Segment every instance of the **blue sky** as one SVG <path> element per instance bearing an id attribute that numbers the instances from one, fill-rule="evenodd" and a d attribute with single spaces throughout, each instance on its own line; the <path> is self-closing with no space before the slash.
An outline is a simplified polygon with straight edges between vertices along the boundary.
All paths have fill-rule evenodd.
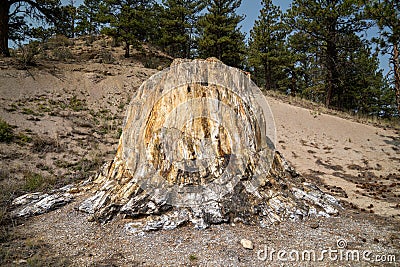
<path id="1" fill-rule="evenodd" d="M 242 31 L 248 35 L 254 24 L 254 22 L 257 18 L 259 14 L 261 7 L 261 0 L 242 0 L 242 4 L 238 10 L 239 15 L 244 15 L 246 16 L 241 25 L 242 25 Z M 293 1 L 290 0 L 274 0 L 273 3 L 275 5 L 280 6 L 280 7 L 282 11 L 286 11 L 289 7 L 291 2 Z"/>

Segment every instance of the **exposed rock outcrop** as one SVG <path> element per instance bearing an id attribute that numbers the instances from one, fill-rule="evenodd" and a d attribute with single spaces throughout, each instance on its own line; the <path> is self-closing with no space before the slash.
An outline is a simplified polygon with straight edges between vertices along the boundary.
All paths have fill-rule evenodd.
<path id="1" fill-rule="evenodd" d="M 272 114 L 262 93 L 246 74 L 237 69 L 229 67 L 215 59 L 202 60 L 177 60 L 167 69 L 153 76 L 140 87 L 128 108 L 116 156 L 112 162 L 107 163 L 93 180 L 83 187 L 92 195 L 79 205 L 79 210 L 92 214 L 92 219 L 103 222 L 110 220 L 118 213 L 132 218 L 149 216 L 143 230 L 170 229 L 189 222 L 199 228 L 204 228 L 211 224 L 230 222 L 258 223 L 265 226 L 288 219 L 299 219 L 312 215 L 328 216 L 337 213 L 340 206 L 336 199 L 324 193 L 315 186 L 306 182 L 285 160 L 279 152 L 275 151 L 275 127 Z M 138 225 L 126 225 L 129 231 L 135 232 Z"/>
<path id="2" fill-rule="evenodd" d="M 170 68 L 152 77 L 139 88 L 128 109 L 124 127 L 115 159 L 104 167 L 92 184 L 93 196 L 84 201 L 79 209 L 92 214 L 98 221 L 107 221 L 117 213 L 130 217 L 140 217 L 144 215 L 157 215 L 147 227 L 152 229 L 167 228 L 190 221 L 201 229 L 209 224 L 226 222 L 233 220 L 251 223 L 258 222 L 265 226 L 289 218 L 294 219 L 316 214 L 325 215 L 337 213 L 338 203 L 333 197 L 325 194 L 316 187 L 304 182 L 275 149 L 275 128 L 273 118 L 267 102 L 258 88 L 245 73 L 225 65 L 217 60 L 175 61 Z"/>

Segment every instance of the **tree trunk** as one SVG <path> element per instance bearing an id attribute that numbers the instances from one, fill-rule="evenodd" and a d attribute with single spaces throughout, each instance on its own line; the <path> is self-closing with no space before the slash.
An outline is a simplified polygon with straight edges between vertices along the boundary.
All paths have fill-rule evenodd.
<path id="1" fill-rule="evenodd" d="M 338 93 L 337 91 L 338 87 L 338 74 L 336 66 L 337 62 L 337 51 L 336 44 L 332 41 L 328 41 L 327 44 L 327 60 L 326 64 L 327 68 L 327 80 L 326 99 L 325 103 L 326 107 L 330 107 L 332 104 L 333 99 L 334 95 Z"/>
<path id="2" fill-rule="evenodd" d="M 271 82 L 271 77 L 269 61 L 268 60 L 264 62 L 264 67 L 265 83 L 265 89 L 268 91 L 272 89 Z"/>
<path id="3" fill-rule="evenodd" d="M 294 170 L 275 149 L 275 126 L 271 111 L 261 91 L 244 72 L 227 66 L 213 57 L 207 60 L 175 60 L 171 67 L 153 76 L 138 89 L 127 110 L 124 127 L 114 160 L 104 165 L 102 170 L 91 182 L 87 181 L 81 186 L 92 195 L 79 205 L 79 210 L 92 214 L 89 220 L 104 222 L 119 214 L 128 218 L 148 217 L 142 230 L 171 229 L 191 222 L 196 228 L 203 229 L 210 225 L 233 221 L 268 226 L 288 219 L 292 220 L 305 218 L 312 215 L 325 216 L 337 214 L 340 207 L 336 199 L 309 183 Z M 71 201 L 76 188 L 66 187 L 53 194 L 28 194 L 17 199 L 12 203 L 18 207 L 13 214 L 17 216 L 30 216 L 46 212 Z"/>
<path id="4" fill-rule="evenodd" d="M 130 56 L 130 43 L 128 42 L 124 42 L 126 43 L 125 48 L 125 56 L 124 54 L 125 58 L 129 58 Z"/>
<path id="5" fill-rule="evenodd" d="M 9 28 L 9 10 L 10 6 L 8 1 L 1 1 L 0 8 L 0 56 L 4 56 L 6 57 L 10 56 L 9 48 L 8 48 Z"/>
<path id="6" fill-rule="evenodd" d="M 297 76 L 294 68 L 292 68 L 291 71 L 291 94 L 292 96 L 296 96 L 297 92 Z"/>
<path id="7" fill-rule="evenodd" d="M 398 44 L 394 44 L 393 47 L 393 52 L 392 63 L 394 67 L 395 88 L 396 99 L 397 107 L 399 115 L 400 115 L 400 70 L 399 51 Z"/>
<path id="8" fill-rule="evenodd" d="M 263 227 L 288 219 L 299 219 L 314 214 L 325 215 L 337 213 L 339 205 L 333 197 L 325 194 L 315 186 L 305 183 L 304 179 L 294 171 L 279 153 L 274 151 L 275 131 L 272 115 L 262 93 L 243 72 L 225 65 L 214 58 L 207 60 L 201 60 L 174 62 L 170 68 L 152 77 L 139 88 L 128 109 L 124 128 L 114 160 L 104 166 L 102 171 L 88 187 L 94 194 L 80 205 L 79 210 L 93 214 L 92 220 L 107 221 L 118 214 L 131 218 L 152 215 L 144 228 L 150 230 L 162 229 L 170 229 L 189 222 L 200 228 L 233 220 L 248 223 L 260 223 Z"/>
<path id="9" fill-rule="evenodd" d="M 328 18 L 328 23 L 327 27 L 328 33 L 326 37 L 327 41 L 326 54 L 326 62 L 325 62 L 327 69 L 326 93 L 325 106 L 329 108 L 332 104 L 334 95 L 340 93 L 337 91 L 338 87 L 339 74 L 337 70 L 338 58 L 338 53 L 336 44 L 337 40 L 337 32 L 336 28 L 337 24 L 337 18 L 333 17 Z"/>

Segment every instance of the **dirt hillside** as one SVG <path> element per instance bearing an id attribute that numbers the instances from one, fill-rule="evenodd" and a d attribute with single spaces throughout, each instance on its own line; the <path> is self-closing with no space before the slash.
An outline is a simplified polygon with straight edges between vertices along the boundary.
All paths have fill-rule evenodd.
<path id="1" fill-rule="evenodd" d="M 273 112 L 277 129 L 278 148 L 300 173 L 309 179 L 313 179 L 328 192 L 342 200 L 358 207 L 383 216 L 391 216 L 400 219 L 399 199 L 400 195 L 400 135 L 399 130 L 385 129 L 359 123 L 307 109 L 293 106 L 268 97 Z"/>
<path id="2" fill-rule="evenodd" d="M 299 222 L 286 222 L 269 229 L 239 224 L 214 226 L 204 231 L 195 230 L 189 225 L 177 230 L 153 232 L 138 235 L 129 233 L 124 226 L 129 220 L 119 218 L 105 225 L 88 222 L 88 215 L 75 211 L 79 199 L 59 210 L 19 222 L 10 222 L 7 209 L 12 199 L 26 192 L 46 191 L 86 179 L 95 174 L 103 163 L 113 158 L 116 150 L 126 106 L 141 83 L 156 72 L 169 64 L 170 59 L 149 48 L 134 52 L 132 58 L 123 60 L 121 47 L 109 47 L 100 40 L 91 44 L 78 40 L 67 47 L 73 55 L 63 60 L 38 59 L 35 67 L 25 67 L 14 59 L 0 59 L 0 107 L 1 127 L 6 128 L 11 137 L 0 144 L 1 221 L 2 225 L 0 264 L 6 266 L 22 265 L 41 266 L 250 266 L 283 264 L 275 258 L 271 262 L 259 260 L 257 253 L 267 245 L 271 248 L 305 250 L 335 247 L 339 239 L 347 240 L 347 248 L 355 250 L 370 250 L 375 255 L 396 255 L 396 265 L 400 262 L 400 136 L 399 130 L 362 124 L 316 111 L 291 105 L 271 97 L 267 97 L 273 113 L 277 130 L 277 148 L 306 179 L 341 200 L 344 209 L 337 218 L 314 218 Z M 321 262 L 306 262 L 312 266 L 329 266 L 348 265 L 349 261 L 339 262 L 325 259 Z M 244 237 L 254 243 L 254 250 L 244 249 L 239 242 Z M 369 261 L 352 261 L 351 266 L 381 266 Z M 97 55 L 108 55 L 106 61 Z"/>

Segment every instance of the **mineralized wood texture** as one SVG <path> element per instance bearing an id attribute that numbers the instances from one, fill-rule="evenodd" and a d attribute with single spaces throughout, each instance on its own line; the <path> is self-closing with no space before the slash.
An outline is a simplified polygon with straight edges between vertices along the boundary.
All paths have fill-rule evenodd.
<path id="1" fill-rule="evenodd" d="M 143 230 L 170 229 L 189 222 L 199 229 L 214 224 L 228 222 L 258 223 L 263 227 L 288 219 L 299 219 L 313 215 L 327 216 L 338 213 L 340 206 L 335 198 L 324 193 L 315 186 L 306 182 L 285 160 L 281 154 L 275 150 L 275 125 L 269 106 L 261 92 L 244 72 L 227 66 L 215 59 L 202 60 L 176 60 L 170 68 L 153 76 L 139 88 L 128 108 L 116 156 L 113 161 L 106 163 L 94 179 L 77 186 L 71 185 L 46 194 L 34 193 L 19 197 L 13 203 L 15 208 L 13 215 L 17 217 L 25 217 L 44 213 L 71 202 L 78 192 L 91 195 L 79 205 L 79 210 L 92 214 L 90 219 L 106 222 L 118 214 L 133 218 L 147 217 Z M 127 224 L 127 230 L 132 231 L 138 228 Z"/>
<path id="2" fill-rule="evenodd" d="M 273 118 L 267 102 L 260 91 L 246 74 L 237 69 L 228 67 L 216 59 L 185 61 L 175 61 L 170 68 L 153 76 L 140 87 L 128 108 L 123 130 L 117 153 L 113 161 L 105 165 L 103 169 L 88 187 L 94 194 L 80 205 L 80 210 L 93 214 L 93 218 L 99 221 L 107 221 L 118 213 L 130 217 L 153 215 L 146 227 L 150 229 L 171 228 L 190 221 L 198 228 L 203 228 L 213 223 L 227 222 L 231 220 L 253 223 L 257 222 L 264 226 L 287 219 L 303 218 L 312 214 L 323 215 L 336 214 L 340 204 L 332 197 L 325 194 L 315 186 L 307 183 L 293 170 L 279 153 L 275 151 L 275 128 Z"/>

